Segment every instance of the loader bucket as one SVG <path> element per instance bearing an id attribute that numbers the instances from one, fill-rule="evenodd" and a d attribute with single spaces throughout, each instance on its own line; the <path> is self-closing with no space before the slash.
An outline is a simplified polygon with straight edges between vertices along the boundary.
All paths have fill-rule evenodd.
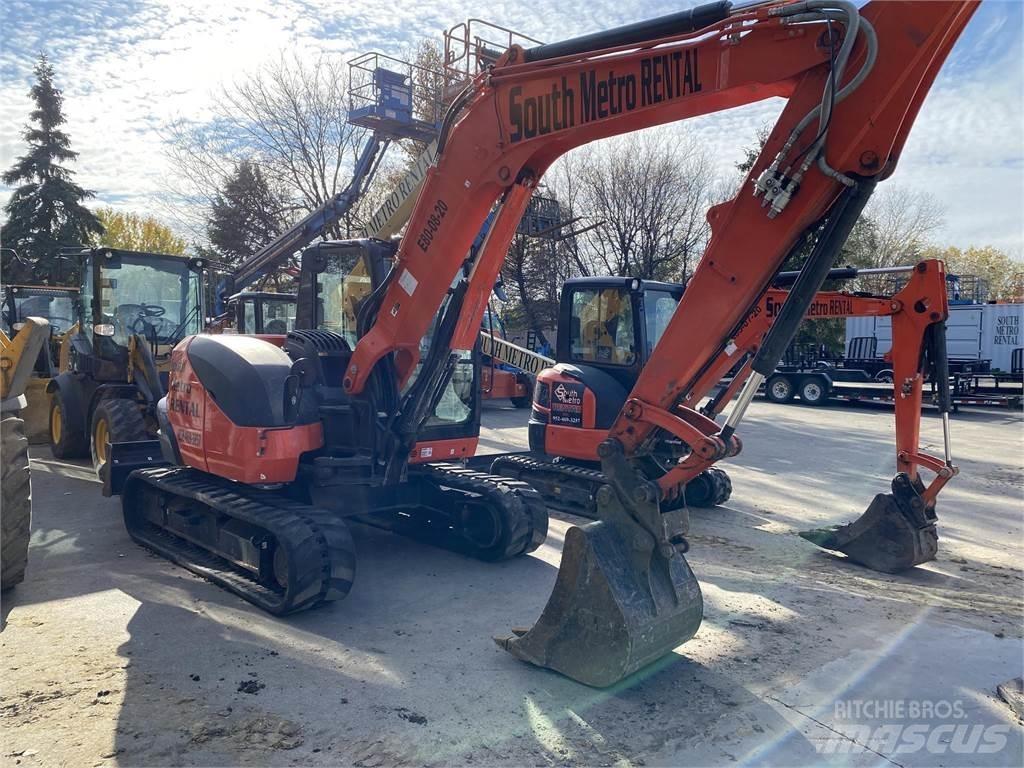
<path id="1" fill-rule="evenodd" d="M 934 559 L 937 552 L 936 514 L 933 507 L 928 507 L 920 496 L 921 488 L 920 481 L 912 481 L 906 474 L 900 473 L 893 481 L 891 494 L 877 494 L 866 511 L 856 520 L 849 524 L 801 532 L 800 536 L 822 548 L 846 554 L 852 561 L 881 572 L 895 573 Z"/>
<path id="2" fill-rule="evenodd" d="M 555 587 L 540 617 L 532 629 L 495 639 L 498 645 L 524 661 L 554 670 L 589 686 L 607 687 L 663 656 L 692 637 L 702 623 L 703 603 L 699 585 L 683 555 L 688 519 L 685 509 L 661 514 L 656 487 L 642 480 L 623 458 L 617 444 L 602 462 L 610 484 L 599 489 L 596 495 L 597 521 L 567 531 Z"/>

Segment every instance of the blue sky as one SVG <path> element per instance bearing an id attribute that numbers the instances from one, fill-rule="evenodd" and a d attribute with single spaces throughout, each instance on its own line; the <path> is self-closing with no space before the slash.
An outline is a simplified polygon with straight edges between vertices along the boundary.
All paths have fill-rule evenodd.
<path id="1" fill-rule="evenodd" d="M 325 0 L 224 1 L 172 0 L 3 0 L 0 7 L 0 167 L 6 169 L 25 147 L 20 136 L 31 105 L 27 95 L 36 53 L 44 50 L 54 62 L 74 148 L 82 154 L 75 168 L 79 182 L 97 192 L 96 202 L 161 216 L 169 167 L 163 153 L 162 130 L 174 118 L 207 119 L 214 92 L 286 51 L 313 57 L 323 52 L 345 60 L 368 49 L 394 53 L 424 36 L 439 40 L 443 29 L 472 16 L 508 26 L 540 40 L 550 41 L 655 16 L 693 4 L 684 0 L 668 6 L 648 0 L 544 0 L 530 2 L 449 0 L 329 2 Z M 946 224 L 938 239 L 951 245 L 992 244 L 1024 256 L 1024 4 L 1019 0 L 985 0 L 955 48 L 917 120 L 895 177 L 889 183 L 930 192 L 946 209 Z M 717 173 L 726 178 L 761 124 L 774 119 L 782 103 L 777 100 L 687 122 L 682 129 L 692 132 L 711 158 Z M 0 186 L 0 204 L 10 193 Z"/>

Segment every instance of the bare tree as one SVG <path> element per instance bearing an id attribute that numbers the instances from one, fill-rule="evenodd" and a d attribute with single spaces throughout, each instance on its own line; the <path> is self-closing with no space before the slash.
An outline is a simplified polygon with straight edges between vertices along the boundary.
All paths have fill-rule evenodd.
<path id="1" fill-rule="evenodd" d="M 589 231 L 584 237 L 584 253 L 591 273 L 626 275 L 649 279 L 686 279 L 703 250 L 710 232 L 705 216 L 712 189 L 712 175 L 706 159 L 695 143 L 676 134 L 662 131 L 638 134 L 607 142 L 584 153 L 575 172 L 580 186 L 573 203 L 604 224 Z"/>
<path id="2" fill-rule="evenodd" d="M 857 235 L 864 241 L 856 244 L 859 254 L 866 262 L 863 266 L 886 267 L 914 263 L 919 259 L 943 225 L 944 210 L 940 203 L 927 192 L 898 186 L 885 186 L 875 194 L 865 213 L 860 226 L 866 231 Z"/>
<path id="3" fill-rule="evenodd" d="M 346 185 L 365 130 L 347 123 L 348 68 L 340 61 L 324 56 L 311 63 L 283 56 L 241 81 L 223 89 L 219 95 L 212 120 L 200 123 L 180 119 L 171 126 L 167 139 L 167 154 L 183 183 L 177 192 L 184 200 L 184 218 L 194 233 L 201 236 L 205 215 L 213 201 L 241 160 L 258 162 L 273 189 L 281 191 L 293 220 L 330 199 Z M 353 221 L 333 233 L 354 229 Z"/>

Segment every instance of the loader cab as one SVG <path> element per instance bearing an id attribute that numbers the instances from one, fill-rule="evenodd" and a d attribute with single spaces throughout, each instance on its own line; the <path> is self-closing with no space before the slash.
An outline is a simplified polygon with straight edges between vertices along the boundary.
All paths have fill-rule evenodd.
<path id="1" fill-rule="evenodd" d="M 0 313 L 4 332 L 12 338 L 26 318 L 30 316 L 45 318 L 49 321 L 51 332 L 56 335 L 62 334 L 71 328 L 75 322 L 78 291 L 73 288 L 50 286 L 8 285 L 3 287 L 0 302 Z"/>
<path id="2" fill-rule="evenodd" d="M 233 323 L 235 331 L 240 334 L 271 335 L 282 335 L 296 328 L 297 294 L 253 291 L 243 291 L 230 296 L 227 301 L 228 307 L 228 316 Z"/>
<path id="3" fill-rule="evenodd" d="M 186 336 L 201 332 L 203 316 L 203 274 L 204 260 L 179 256 L 102 248 L 83 251 L 80 257 L 82 281 L 78 306 L 79 333 L 74 351 L 83 363 L 87 357 L 94 362 L 91 372 L 101 378 L 122 379 L 131 336 L 137 335 L 148 341 L 157 362 L 167 360 L 173 347 Z"/>
<path id="4" fill-rule="evenodd" d="M 391 269 L 396 248 L 395 243 L 372 239 L 317 243 L 302 253 L 296 324 L 296 328 L 329 331 L 342 337 L 349 349 L 353 349 L 359 341 L 359 313 L 368 297 L 383 284 Z M 480 399 L 477 383 L 480 379 L 480 357 L 478 344 L 474 349 L 463 352 L 450 381 L 431 415 L 420 431 L 418 444 L 431 450 L 418 458 L 438 460 L 460 458 L 473 452 L 462 441 L 479 435 Z M 421 360 L 426 357 L 433 326 L 421 343 Z M 412 386 L 416 376 L 415 372 L 406 386 Z M 443 445 L 438 441 L 453 441 Z"/>

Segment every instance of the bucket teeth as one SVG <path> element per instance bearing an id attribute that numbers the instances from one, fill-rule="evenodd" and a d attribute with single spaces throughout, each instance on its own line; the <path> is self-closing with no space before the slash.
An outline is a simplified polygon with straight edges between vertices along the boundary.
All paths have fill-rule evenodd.
<path id="1" fill-rule="evenodd" d="M 824 549 L 843 553 L 853 561 L 877 571 L 895 573 L 934 559 L 937 553 L 938 541 L 934 509 L 925 505 L 920 495 L 920 485 L 902 473 L 893 480 L 893 493 L 876 495 L 866 511 L 856 520 L 849 524 L 800 532 L 801 537 Z"/>

